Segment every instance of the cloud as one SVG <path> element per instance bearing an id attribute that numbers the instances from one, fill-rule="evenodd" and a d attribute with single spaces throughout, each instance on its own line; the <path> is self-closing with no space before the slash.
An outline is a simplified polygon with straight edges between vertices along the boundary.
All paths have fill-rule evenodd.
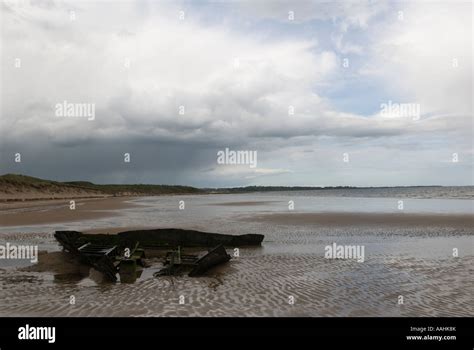
<path id="1" fill-rule="evenodd" d="M 372 74 L 384 80 L 403 98 L 410 98 L 420 103 L 425 114 L 429 113 L 459 115 L 472 115 L 472 33 L 470 29 L 472 22 L 471 8 L 472 4 L 465 2 L 454 2 L 448 6 L 444 3 L 430 3 L 414 2 L 405 4 L 396 11 L 391 12 L 384 25 L 378 26 L 377 35 L 373 38 L 370 47 L 370 60 L 364 73 Z"/>
<path id="2" fill-rule="evenodd" d="M 338 58 L 334 52 L 319 49 L 315 41 L 299 40 L 272 42 L 259 41 L 258 36 L 239 35 L 224 28 L 205 27 L 191 20 L 180 21 L 177 16 L 170 18 L 169 12 L 154 11 L 141 21 L 139 15 L 132 11 L 126 27 L 116 26 L 125 10 L 120 7 L 110 19 L 103 19 L 100 25 L 96 24 L 97 12 L 104 13 L 108 8 L 95 5 L 91 9 L 84 7 L 76 10 L 76 21 L 70 21 L 67 6 L 42 8 L 31 6 L 21 11 L 22 18 L 40 18 L 25 22 L 24 40 L 10 41 L 10 32 L 6 33 L 6 51 L 11 58 L 14 54 L 22 58 L 23 64 L 21 70 L 7 69 L 5 79 L 22 86 L 21 90 L 12 85 L 5 88 L 5 116 L 2 121 L 4 127 L 13 129 L 6 137 L 17 138 L 27 136 L 32 133 L 45 137 L 58 144 L 74 144 L 94 139 L 153 138 L 191 142 L 199 142 L 211 138 L 217 142 L 243 142 L 253 137 L 285 137 L 329 135 L 338 136 L 371 137 L 399 134 L 402 126 L 372 121 L 359 115 L 336 112 L 329 102 L 319 96 L 314 86 L 326 84 L 339 75 L 340 66 Z M 66 100 L 72 102 L 88 102 L 97 105 L 96 122 L 91 122 L 55 118 L 52 112 L 53 106 Z M 21 127 L 13 127 L 21 114 Z M 295 110 L 294 117 L 288 114 L 290 107 Z M 51 28 L 65 30 L 62 35 Z M 45 22 L 52 24 L 45 27 L 39 23 Z M 130 64 L 129 69 L 124 66 L 125 61 Z M 133 35 L 121 35 L 124 31 Z M 184 115 L 178 114 L 181 107 Z M 35 35 L 34 40 L 27 35 Z"/>
<path id="3" fill-rule="evenodd" d="M 261 167 L 253 169 L 243 165 L 223 165 L 204 171 L 209 175 L 218 178 L 225 177 L 229 184 L 235 183 L 238 184 L 242 178 L 248 180 L 252 180 L 256 179 L 260 177 L 275 176 L 283 174 L 290 174 L 294 172 L 289 169 L 267 168 L 263 168 Z"/>
<path id="4" fill-rule="evenodd" d="M 397 20 L 398 7 L 369 2 L 327 4 L 307 2 L 268 2 L 194 5 L 164 2 L 127 3 L 42 1 L 24 3 L 2 2 L 2 116 L 0 126 L 4 158 L 19 149 L 59 160 L 49 164 L 52 173 L 71 178 L 71 173 L 106 181 L 113 176 L 116 181 L 171 182 L 212 185 L 212 181 L 225 185 L 225 176 L 234 181 L 280 181 L 288 183 L 308 184 L 320 171 L 298 153 L 307 148 L 319 162 L 324 155 L 339 159 L 342 152 L 363 153 L 372 146 L 380 154 L 424 141 L 442 152 L 458 151 L 468 153 L 472 112 L 470 79 L 472 72 L 471 35 L 466 33 L 471 23 L 465 3 L 448 6 L 422 3 L 403 5 L 404 21 Z M 420 121 L 338 110 L 336 101 L 326 92 L 337 86 L 347 86 L 349 78 L 363 85 L 375 82 L 388 91 L 394 102 L 421 103 Z M 227 174 L 215 170 L 215 151 L 224 147 L 258 150 L 265 167 L 243 173 L 234 169 Z M 96 104 L 95 121 L 75 118 L 56 118 L 53 105 L 64 101 Z M 292 36 L 279 37 L 289 10 L 295 11 L 295 30 Z M 349 73 L 341 66 L 345 55 L 355 55 L 365 63 Z M 127 151 L 134 152 L 135 168 L 122 168 L 121 154 Z M 338 172 L 339 162 L 327 162 L 323 182 L 332 180 L 331 169 Z M 31 161 L 24 171 L 40 171 L 47 177 L 52 177 L 44 167 Z M 214 10 L 222 10 L 223 21 L 208 21 Z M 76 166 L 72 165 L 56 154 L 68 154 L 75 159 Z M 234 25 L 247 21 L 254 23 L 253 31 Z M 363 102 L 377 106 L 383 101 L 376 102 L 369 92 Z M 380 156 L 380 169 L 390 169 L 391 165 Z M 14 171 L 16 166 L 6 162 L 2 166 L 5 171 Z M 438 142 L 445 135 L 462 140 Z M 14 68 L 15 58 L 21 59 L 21 68 Z M 180 9 L 186 10 L 184 21 L 179 19 Z M 314 22 L 325 31 L 312 30 Z M 362 179 L 368 170 L 361 170 L 357 177 Z M 458 60 L 458 67 L 452 68 L 453 57 Z M 87 162 L 77 159 L 87 152 Z"/>
<path id="5" fill-rule="evenodd" d="M 205 28 L 189 20 L 183 21 L 161 14 L 140 21 L 132 15 L 127 21 L 127 27 L 118 31 L 117 23 L 123 20 L 120 9 L 109 18 L 104 18 L 100 25 L 96 24 L 97 12 L 106 13 L 108 7 L 88 9 L 85 5 L 77 10 L 76 21 L 69 21 L 67 6 L 50 6 L 46 8 L 32 5 L 20 9 L 12 7 L 12 12 L 5 15 L 8 29 L 5 34 L 5 80 L 16 84 L 7 84 L 3 93 L 5 104 L 1 127 L 13 129 L 6 137 L 16 138 L 39 133 L 55 141 L 66 137 L 81 140 L 114 136 L 118 138 L 153 135 L 157 137 L 173 137 L 179 140 L 192 140 L 202 138 L 204 133 L 217 134 L 226 139 L 229 135 L 242 134 L 244 124 L 254 120 L 262 121 L 279 114 L 284 118 L 290 102 L 305 96 L 311 99 L 310 86 L 316 81 L 323 81 L 337 67 L 337 59 L 332 52 L 312 52 L 316 43 L 303 40 L 274 43 L 261 42 L 258 38 L 237 35 L 222 28 Z M 78 128 L 71 127 L 79 121 L 59 120 L 52 113 L 53 105 L 65 101 L 94 103 L 97 107 L 96 123 L 81 123 Z M 22 59 L 22 69 L 11 69 L 14 57 Z M 23 30 L 13 24 L 20 18 Z M 180 106 L 184 107 L 184 116 L 178 113 Z M 13 127 L 21 119 L 21 128 Z M 135 34 L 123 36 L 124 30 Z M 123 62 L 130 62 L 130 67 L 126 68 Z M 102 22 L 110 22 L 108 27 Z"/>

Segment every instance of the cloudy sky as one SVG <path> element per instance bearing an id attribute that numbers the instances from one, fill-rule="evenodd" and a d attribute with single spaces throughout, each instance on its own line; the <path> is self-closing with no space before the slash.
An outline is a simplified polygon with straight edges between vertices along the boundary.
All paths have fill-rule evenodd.
<path id="1" fill-rule="evenodd" d="M 146 183 L 185 184 L 203 187 L 255 185 L 372 186 L 414 185 L 473 185 L 472 40 L 472 4 L 468 2 L 399 2 L 351 1 L 331 3 L 302 1 L 107 1 L 3 0 L 1 4 L 1 112 L 0 120 L 1 173 L 20 173 L 56 180 L 87 180 L 99 183 Z M 258 166 L 217 164 L 217 152 L 223 149 L 257 151 Z M 55 112 L 56 105 L 63 102 L 94 105 L 96 118 L 58 116 Z M 383 106 L 390 103 L 394 106 L 417 107 L 420 114 L 402 113 L 394 108 L 387 112 Z M 124 162 L 124 153 L 130 153 L 130 162 Z M 15 162 L 16 153 L 21 154 L 21 162 Z"/>

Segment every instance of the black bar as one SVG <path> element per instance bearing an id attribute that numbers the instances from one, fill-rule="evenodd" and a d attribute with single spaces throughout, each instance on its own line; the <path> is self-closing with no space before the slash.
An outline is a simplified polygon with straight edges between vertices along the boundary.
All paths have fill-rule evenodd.
<path id="1" fill-rule="evenodd" d="M 37 347 L 54 348 L 63 348 L 68 345 L 87 346 L 99 340 L 111 345 L 140 344 L 145 347 L 148 342 L 161 340 L 165 337 L 174 337 L 181 342 L 190 337 L 213 336 L 223 336 L 236 338 L 252 336 L 262 336 L 276 339 L 285 336 L 320 339 L 321 343 L 372 345 L 394 345 L 412 348 L 421 347 L 455 349 L 461 348 L 472 349 L 474 344 L 473 319 L 469 318 L 171 318 L 167 317 L 161 318 L 154 317 L 146 318 L 73 318 L 0 318 L 0 350 Z M 27 325 L 37 327 L 55 327 L 55 343 L 50 343 L 46 340 L 18 340 L 19 328 Z M 408 340 L 406 336 L 421 336 L 455 336 L 456 340 L 450 339 L 436 340 L 430 339 Z M 423 333 L 418 332 L 422 327 L 426 329 Z M 444 327 L 455 327 L 449 331 Z"/>

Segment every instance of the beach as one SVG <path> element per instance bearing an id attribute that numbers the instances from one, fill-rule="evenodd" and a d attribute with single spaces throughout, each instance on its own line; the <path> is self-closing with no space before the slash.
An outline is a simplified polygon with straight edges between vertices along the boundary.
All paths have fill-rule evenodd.
<path id="1" fill-rule="evenodd" d="M 413 210 L 397 211 L 395 199 L 363 199 L 368 205 L 360 206 L 360 198 L 336 200 L 305 195 L 273 193 L 237 195 L 194 195 L 122 198 L 88 201 L 82 206 L 85 216 L 67 222 L 59 213 L 65 208 L 47 209 L 48 205 L 29 210 L 31 221 L 24 222 L 20 213 L 6 213 L 8 225 L 0 225 L 2 241 L 37 244 L 41 251 L 37 265 L 3 266 L 0 272 L 0 309 L 3 316 L 361 316 L 470 316 L 474 315 L 472 268 L 474 261 L 473 237 L 472 200 L 440 199 L 405 200 Z M 67 254 L 63 253 L 51 234 L 57 229 L 71 229 L 85 232 L 114 234 L 131 228 L 183 228 L 228 234 L 260 233 L 266 236 L 261 247 L 239 247 L 239 257 L 234 256 L 230 262 L 213 269 L 204 277 L 152 277 L 162 266 L 161 259 L 150 257 L 150 265 L 134 284 L 106 283 L 90 268 L 73 264 Z M 364 246 L 365 256 L 363 263 L 353 259 L 329 259 L 325 257 L 325 247 L 334 244 Z M 297 204 L 294 211 L 288 211 L 288 196 Z M 444 214 L 427 212 L 434 206 L 443 210 Z M 180 200 L 186 203 L 185 211 L 178 208 Z M 366 211 L 376 205 L 379 212 Z M 74 296 L 75 304 L 70 303 L 70 296 Z M 320 212 L 319 205 L 329 211 Z M 453 256 L 453 249 L 457 249 L 457 256 Z M 398 303 L 401 295 L 404 303 Z"/>
<path id="2" fill-rule="evenodd" d="M 131 197 L 106 197 L 104 198 L 92 198 L 70 199 L 74 201 L 74 209 L 71 209 L 71 205 L 70 200 L 61 199 L 37 201 L 33 200 L 0 204 L 0 218 L 1 226 L 7 227 L 7 226 L 30 225 L 90 220 L 117 215 L 117 210 L 134 207 L 129 201 Z"/>
<path id="3" fill-rule="evenodd" d="M 137 207 L 132 201 L 137 197 L 109 197 L 105 198 L 91 198 L 75 200 L 76 209 L 70 210 L 70 201 L 59 200 L 27 201 L 23 202 L 5 203 L 0 204 L 1 226 L 17 226 L 56 223 L 99 219 L 120 215 L 119 210 Z M 271 213 L 252 215 L 252 221 L 291 225 L 331 225 L 350 226 L 357 225 L 420 226 L 435 225 L 457 227 L 465 227 L 474 226 L 474 216 L 470 214 L 436 214 L 420 213 L 416 214 L 396 213 L 352 213 L 342 212 L 310 213 L 299 213 L 289 212 L 287 213 Z M 276 201 L 246 201 L 244 202 L 233 202 L 215 203 L 216 206 L 243 207 L 261 206 L 272 203 L 280 203 Z M 120 232 L 124 227 L 108 227 L 108 232 Z M 91 229 L 86 232 L 100 232 L 101 229 Z M 145 226 L 136 226 L 128 229 L 145 228 Z"/>
<path id="4" fill-rule="evenodd" d="M 396 344 L 402 347 L 433 345 L 455 348 L 474 344 L 474 184 L 472 50 L 473 1 L 141 1 L 108 1 L 2 0 L 2 52 L 0 140 L 0 317 L 0 350 L 45 344 L 90 346 L 102 338 L 108 347 L 139 346 L 146 340 L 159 346 L 164 340 L 208 336 L 249 336 L 314 338 L 321 344 Z"/>
<path id="5" fill-rule="evenodd" d="M 469 214 L 414 214 L 386 213 L 279 213 L 275 214 L 269 214 L 257 215 L 251 220 L 276 224 L 295 225 L 324 225 L 347 226 L 390 226 L 421 227 L 431 226 L 452 227 L 458 227 L 462 228 L 469 227 L 474 227 L 474 216 Z"/>

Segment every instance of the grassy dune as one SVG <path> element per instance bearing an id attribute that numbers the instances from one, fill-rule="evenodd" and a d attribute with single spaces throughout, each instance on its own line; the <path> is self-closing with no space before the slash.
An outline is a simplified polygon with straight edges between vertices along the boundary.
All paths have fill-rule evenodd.
<path id="1" fill-rule="evenodd" d="M 196 188 L 187 186 L 151 185 L 136 184 L 124 185 L 104 184 L 104 185 L 81 181 L 73 182 L 60 182 L 48 180 L 17 174 L 7 174 L 0 177 L 0 201 L 37 200 L 44 199 L 77 198 L 119 196 L 150 195 L 177 194 L 182 194 L 201 193 L 202 191 Z"/>

